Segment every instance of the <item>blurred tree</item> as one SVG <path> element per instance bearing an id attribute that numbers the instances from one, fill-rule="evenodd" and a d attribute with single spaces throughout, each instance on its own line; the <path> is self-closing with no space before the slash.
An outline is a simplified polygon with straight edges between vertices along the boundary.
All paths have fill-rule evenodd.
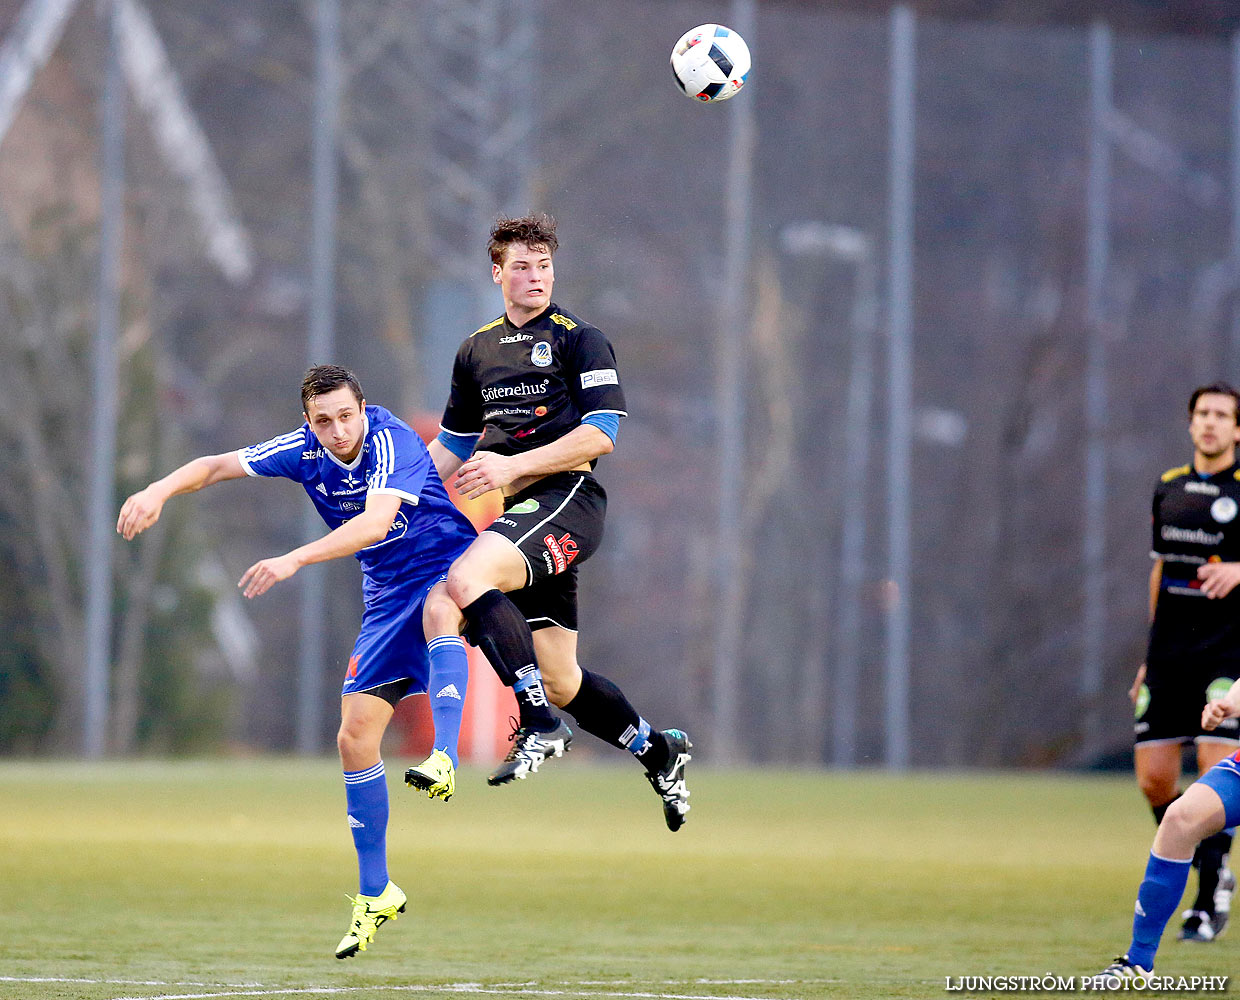
<path id="1" fill-rule="evenodd" d="M 0 550 L 0 571 L 17 584 L 3 613 L 14 624 L 0 662 L 0 684 L 5 708 L 0 717 L 0 748 L 65 750 L 77 746 L 82 704 L 85 454 L 84 401 L 90 398 L 88 351 L 96 276 L 94 230 L 73 205 L 62 203 L 33 214 L 28 233 L 20 235 L 0 216 L 0 323 L 9 335 L 0 340 L 0 380 L 12 414 L 0 430 L 0 446 L 21 473 L 0 478 L 0 522 L 10 527 Z M 117 651 L 114 660 L 111 750 L 127 751 L 153 740 L 169 750 L 202 741 L 205 731 L 219 728 L 220 711 L 197 687 L 195 650 L 210 643 L 210 597 L 187 576 L 196 562 L 190 525 L 174 519 L 163 524 L 122 555 L 117 591 Z M 176 424 L 160 419 L 152 348 L 146 347 L 128 357 L 123 395 L 124 436 L 143 438 L 158 456 Z M 127 323 L 141 322 L 139 303 L 130 287 L 126 304 Z M 122 488 L 145 484 L 145 468 L 122 475 Z M 170 538 L 178 555 L 174 563 L 164 557 Z"/>

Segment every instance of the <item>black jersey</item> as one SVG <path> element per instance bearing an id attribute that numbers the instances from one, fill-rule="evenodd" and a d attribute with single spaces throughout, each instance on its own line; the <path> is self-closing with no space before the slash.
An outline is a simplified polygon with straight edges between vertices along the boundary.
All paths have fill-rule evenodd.
<path id="1" fill-rule="evenodd" d="M 1203 655 L 1240 659 L 1240 587 L 1223 599 L 1209 599 L 1201 590 L 1196 570 L 1207 562 L 1240 562 L 1240 464 L 1212 475 L 1200 476 L 1189 464 L 1165 472 L 1155 488 L 1152 505 L 1152 556 L 1162 559 L 1162 572 L 1150 642 L 1150 654 Z"/>
<path id="2" fill-rule="evenodd" d="M 598 329 L 552 303 L 539 316 L 516 328 L 505 315 L 481 328 L 465 340 L 456 354 L 449 397 L 441 425 L 446 432 L 459 435 L 481 434 L 475 449 L 509 455 L 524 452 L 556 440 L 581 424 L 582 418 L 592 413 L 626 415 L 624 399 L 612 346 Z"/>

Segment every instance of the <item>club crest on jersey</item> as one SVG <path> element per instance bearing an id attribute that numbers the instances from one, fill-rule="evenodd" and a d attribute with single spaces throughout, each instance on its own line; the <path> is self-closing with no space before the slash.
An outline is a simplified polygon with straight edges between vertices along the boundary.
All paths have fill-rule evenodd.
<path id="1" fill-rule="evenodd" d="M 1211 504 L 1210 512 L 1215 521 L 1221 523 L 1228 523 L 1235 519 L 1240 508 L 1236 500 L 1229 496 L 1221 496 Z"/>
<path id="2" fill-rule="evenodd" d="M 538 367 L 549 367 L 552 363 L 552 355 L 550 342 L 540 341 L 535 343 L 532 350 L 530 359 L 532 364 Z"/>

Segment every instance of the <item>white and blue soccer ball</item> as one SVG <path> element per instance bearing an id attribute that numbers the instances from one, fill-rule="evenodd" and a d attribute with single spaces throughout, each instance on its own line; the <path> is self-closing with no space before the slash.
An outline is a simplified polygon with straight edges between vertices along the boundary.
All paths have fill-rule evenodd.
<path id="1" fill-rule="evenodd" d="M 671 55 L 671 65 L 676 81 L 686 96 L 702 102 L 717 103 L 733 97 L 744 85 L 751 68 L 751 57 L 747 44 L 740 35 L 725 26 L 711 23 L 698 26 L 685 33 L 676 44 Z"/>

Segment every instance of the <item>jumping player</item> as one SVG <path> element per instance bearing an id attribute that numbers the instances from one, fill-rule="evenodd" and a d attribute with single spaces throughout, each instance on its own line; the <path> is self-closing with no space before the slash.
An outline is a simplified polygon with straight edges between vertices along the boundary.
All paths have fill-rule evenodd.
<path id="1" fill-rule="evenodd" d="M 1153 843 L 1144 878 L 1138 890 L 1131 943 L 1128 951 L 1104 970 L 1100 975 L 1140 981 L 1152 972 L 1161 937 L 1184 892 L 1195 849 L 1225 829 L 1240 824 L 1240 751 L 1236 751 L 1213 766 L 1166 809 Z M 1223 697 L 1212 700 L 1204 708 L 1200 721 L 1202 730 L 1213 731 L 1222 723 L 1240 717 L 1240 681 L 1236 681 Z"/>
<path id="2" fill-rule="evenodd" d="M 1232 717 L 1208 733 L 1200 724 L 1202 705 L 1221 696 L 1240 675 L 1240 593 L 1234 590 L 1240 579 L 1240 469 L 1236 463 L 1238 394 L 1230 385 L 1216 383 L 1195 389 L 1189 401 L 1189 431 L 1194 450 L 1192 463 L 1165 472 L 1155 489 L 1152 506 L 1154 563 L 1149 582 L 1151 624 L 1147 655 L 1130 692 L 1136 708 L 1135 766 L 1138 783 L 1159 823 L 1178 793 L 1182 745 L 1195 742 L 1199 775 L 1207 772 L 1214 764 L 1236 750 L 1240 728 Z M 1236 880 L 1227 865 L 1231 844 L 1231 833 L 1221 829 L 1201 843 L 1193 863 L 1199 868 L 1198 895 L 1185 915 L 1179 938 L 1203 943 L 1216 939 L 1226 926 Z"/>
<path id="3" fill-rule="evenodd" d="M 558 245 L 554 220 L 545 215 L 498 219 L 489 243 L 493 279 L 502 291 L 505 313 L 467 338 L 457 352 L 441 432 L 428 448 L 439 473 L 465 496 L 473 499 L 495 489 L 504 493 L 504 511 L 452 565 L 445 588 L 464 615 L 466 636 L 481 647 L 505 684 L 515 689 L 520 715 L 509 756 L 488 779 L 493 786 L 524 778 L 550 756 L 560 756 L 572 741 L 571 728 L 550 711 L 549 702 L 569 713 L 582 729 L 634 755 L 662 800 L 666 825 L 675 832 L 684 823 L 689 807 L 685 773 L 692 744 L 682 730 L 654 730 L 611 680 L 577 665 L 577 569 L 601 543 L 607 495 L 592 473 L 597 459 L 613 450 L 625 404 L 613 348 L 598 329 L 552 302 L 553 258 Z"/>
<path id="4" fill-rule="evenodd" d="M 407 695 L 429 690 L 436 736 L 431 763 L 448 761 L 442 781 L 427 788 L 431 797 L 449 798 L 468 673 L 466 652 L 458 631 L 459 611 L 443 592 L 427 596 L 454 560 L 477 536 L 467 519 L 453 506 L 419 436 L 384 408 L 367 405 L 356 376 L 339 366 L 325 365 L 309 369 L 300 390 L 305 421 L 299 429 L 239 451 L 197 458 L 125 500 L 116 529 L 129 541 L 156 522 L 167 499 L 227 480 L 253 476 L 284 477 L 301 483 L 331 532 L 283 555 L 261 560 L 246 570 L 238 586 L 252 599 L 309 564 L 355 554 L 362 566 L 364 607 L 362 622 L 343 684 L 338 747 L 343 767 L 348 817 L 358 858 L 359 886 L 349 929 L 336 950 L 337 959 L 365 951 L 379 926 L 405 909 L 407 895 L 388 877 L 386 843 L 389 803 L 380 743 L 397 703 Z"/>

